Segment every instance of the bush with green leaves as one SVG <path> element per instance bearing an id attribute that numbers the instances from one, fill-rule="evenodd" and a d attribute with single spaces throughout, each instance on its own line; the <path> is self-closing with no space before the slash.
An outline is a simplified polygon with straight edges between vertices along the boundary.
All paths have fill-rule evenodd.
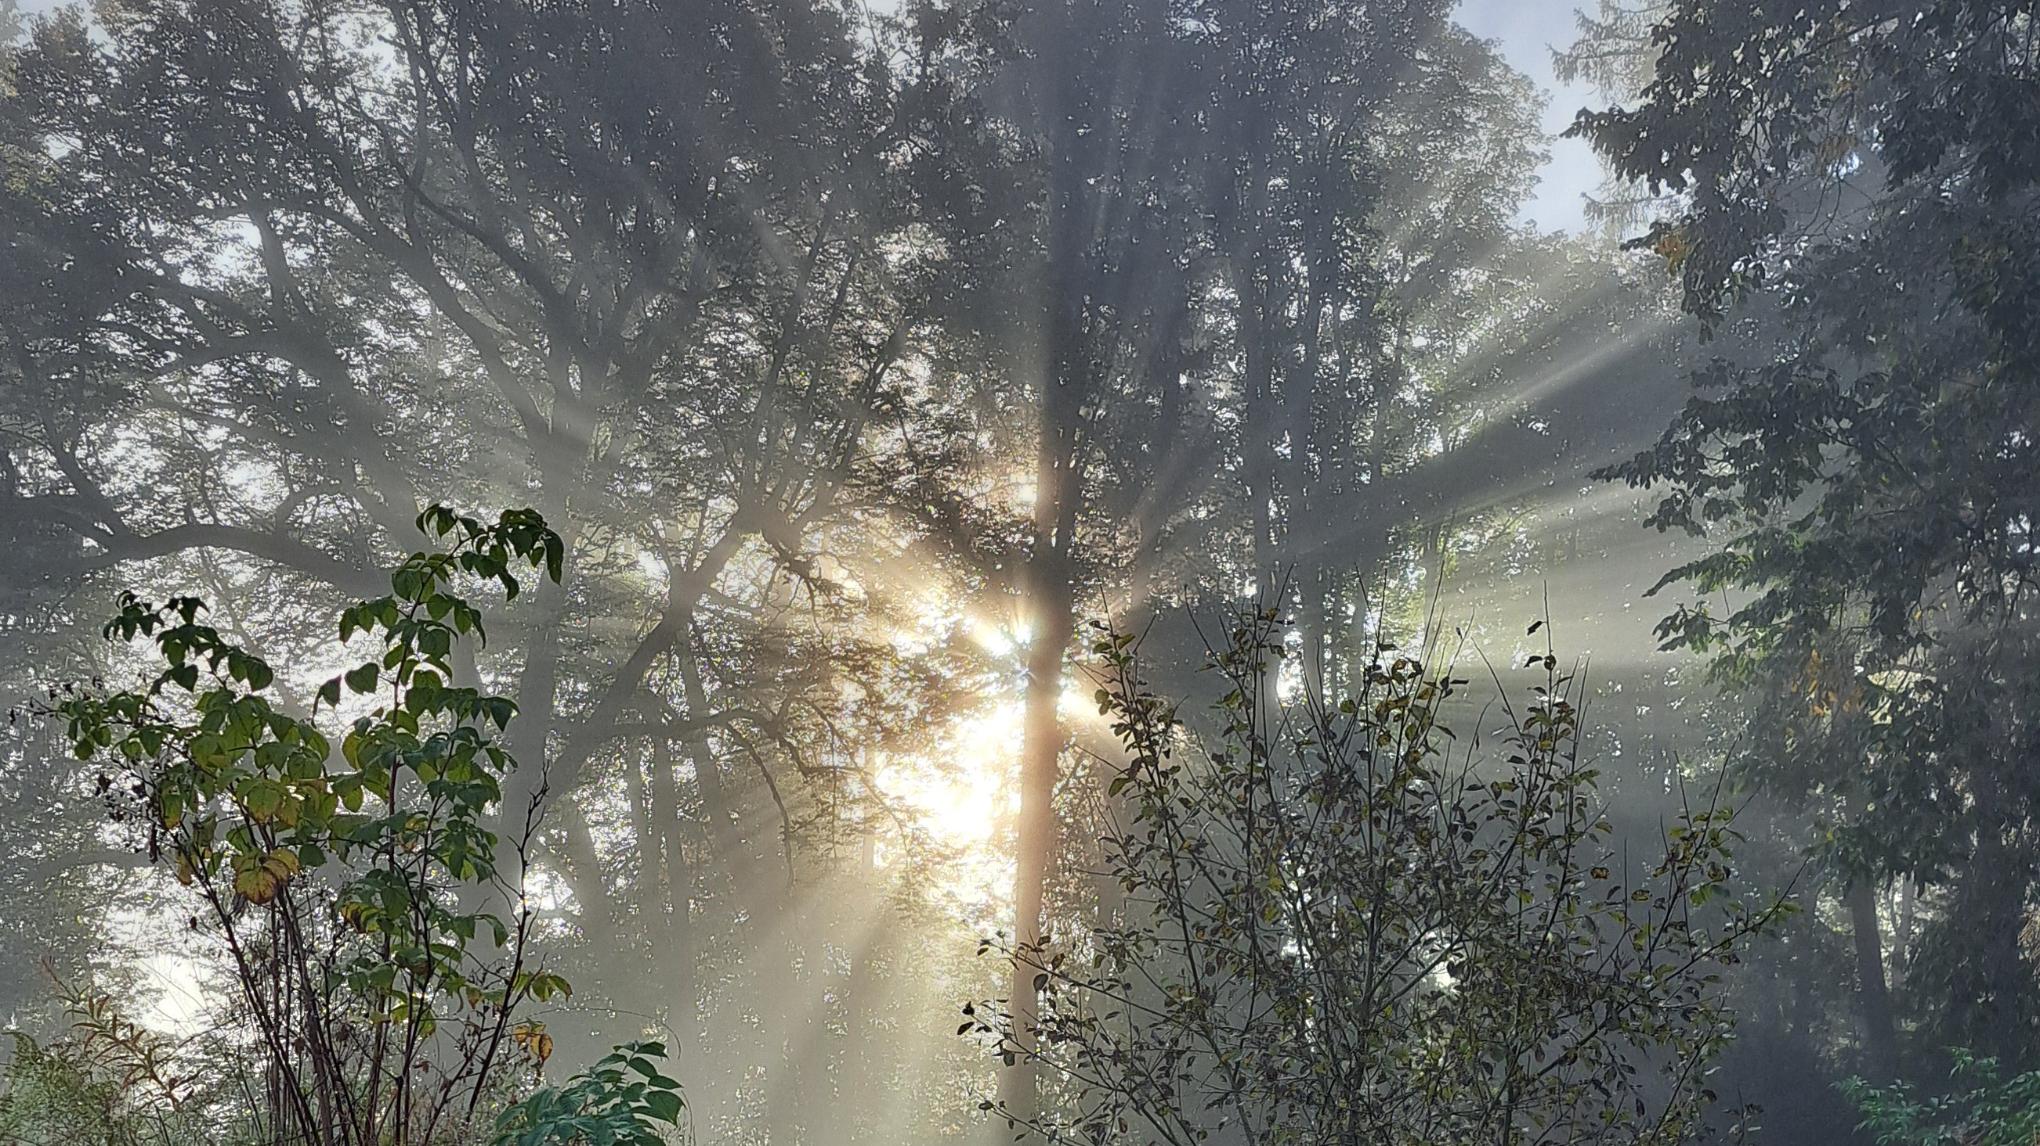
<path id="1" fill-rule="evenodd" d="M 1009 1064 L 1032 1055 L 1054 1097 L 1035 1118 L 983 1104 L 1053 1142 L 1431 1145 L 1457 1143 L 1680 1144 L 1699 1134 L 1712 1099 L 1707 1072 L 1732 1032 L 1719 974 L 1781 906 L 1774 900 L 1745 906 L 1734 893 L 1731 812 L 1715 799 L 1691 808 L 1634 856 L 1615 838 L 1582 747 L 1578 683 L 1549 652 L 1530 661 L 1537 681 L 1526 706 L 1497 701 L 1510 726 L 1498 745 L 1453 738 L 1441 716 L 1466 684 L 1385 649 L 1346 698 L 1282 697 L 1283 629 L 1271 611 L 1240 614 L 1212 662 L 1225 694 L 1208 720 L 1148 690 L 1130 634 L 1098 630 L 1099 709 L 1123 744 L 1107 794 L 1119 811 L 1104 841 L 1103 900 L 1090 927 L 1037 945 L 984 944 L 1032 969 L 1043 1002 L 1038 1029 L 1021 1030 L 1001 1000 L 969 1006 L 963 1030 L 995 1043 Z"/>
<path id="2" fill-rule="evenodd" d="M 1999 1060 L 1959 1049 L 1952 1051 L 1953 1067 L 1949 1092 L 1923 1098 L 1912 1085 L 1902 1082 L 1880 1087 L 1856 1077 L 1845 1081 L 1840 1087 L 1863 1115 L 1859 1129 L 1871 1136 L 1879 1146 L 2029 1146 L 2040 1141 L 2040 1070 L 2007 1076 Z"/>
<path id="3" fill-rule="evenodd" d="M 663 1043 L 635 1042 L 619 1046 L 590 1069 L 561 1086 L 541 1089 L 521 1100 L 497 1118 L 496 1146 L 661 1146 L 680 1125 L 684 1104 L 678 1082 L 662 1073 L 654 1061 L 666 1055 Z"/>
<path id="4" fill-rule="evenodd" d="M 74 692 L 57 707 L 80 759 L 104 762 L 103 788 L 132 798 L 149 856 L 172 871 L 195 899 L 191 925 L 216 939 L 269 1078 L 263 1121 L 275 1138 L 340 1146 L 378 1146 L 435 1141 L 476 1120 L 524 1042 L 512 1017 L 523 1002 L 565 994 L 565 980 L 528 962 L 529 911 L 520 884 L 540 805 L 502 810 L 503 777 L 517 765 L 498 740 L 516 706 L 460 679 L 454 650 L 486 639 L 481 608 L 455 591 L 463 580 L 493 583 L 515 598 L 520 568 L 559 579 L 562 542 L 532 510 L 511 510 L 490 524 L 435 505 L 417 523 L 443 550 L 414 553 L 394 569 L 390 594 L 347 607 L 337 620 L 340 645 L 360 663 L 321 686 L 308 714 L 280 697 L 274 669 L 203 622 L 204 603 L 186 596 L 155 606 L 127 593 L 105 636 L 151 643 L 162 664 L 139 689 Z M 321 727 L 345 702 L 357 713 L 336 736 Z M 490 826 L 502 820 L 515 830 L 506 839 Z"/>
<path id="5" fill-rule="evenodd" d="M 149 1111 L 131 1101 L 121 1080 L 94 1069 L 94 1065 L 60 1045 L 46 1046 L 20 1032 L 13 1032 L 13 1054 L 7 1065 L 4 1090 L 0 1090 L 0 1141 L 36 1146 L 128 1146 L 147 1141 Z"/>
<path id="6" fill-rule="evenodd" d="M 14 1052 L 0 1072 L 0 1142 L 37 1146 L 161 1146 L 199 1141 L 220 1144 L 262 1142 L 262 1126 L 245 1099 L 249 1082 L 245 1059 L 212 1039 L 206 1049 L 172 1040 L 127 1018 L 109 993 L 75 986 L 50 972 L 69 1024 L 67 1033 L 40 1040 L 14 1030 Z"/>

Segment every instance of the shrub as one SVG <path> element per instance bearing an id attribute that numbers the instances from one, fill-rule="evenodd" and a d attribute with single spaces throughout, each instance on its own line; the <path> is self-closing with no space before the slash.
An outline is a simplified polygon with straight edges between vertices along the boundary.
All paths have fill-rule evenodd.
<path id="1" fill-rule="evenodd" d="M 1947 1094 L 1923 1098 L 1906 1082 L 1879 1087 L 1855 1077 L 1842 1082 L 1841 1089 L 1863 1114 L 1859 1129 L 1871 1135 L 1880 1146 L 2029 1146 L 2040 1141 L 2040 1071 L 2031 1071 L 2007 1077 L 1998 1060 L 1957 1048 L 1953 1053 L 1952 1088 Z"/>
<path id="2" fill-rule="evenodd" d="M 660 1071 L 653 1061 L 665 1055 L 663 1043 L 639 1042 L 621 1045 L 591 1068 L 560 1087 L 537 1090 L 504 1112 L 496 1122 L 496 1142 L 502 1146 L 657 1146 L 667 1139 L 667 1128 L 678 1129 L 684 1105 L 678 1083 Z"/>
<path id="3" fill-rule="evenodd" d="M 203 622 L 204 602 L 179 596 L 158 607 L 126 593 L 106 637 L 151 643 L 162 665 L 141 689 L 74 693 L 57 707 L 80 759 L 107 762 L 103 788 L 132 796 L 150 857 L 173 872 L 198 908 L 191 924 L 217 938 L 254 1041 L 262 1094 L 258 1120 L 273 1138 L 345 1146 L 434 1141 L 472 1123 L 517 1054 L 519 1005 L 567 992 L 565 980 L 527 962 L 530 915 L 521 888 L 525 852 L 537 824 L 539 796 L 502 818 L 503 778 L 517 765 L 497 740 L 516 711 L 511 701 L 456 682 L 452 653 L 459 642 L 486 640 L 481 609 L 454 591 L 463 579 L 498 583 L 514 598 L 521 567 L 559 579 L 562 543 L 535 512 L 513 509 L 490 525 L 434 506 L 418 525 L 447 548 L 413 554 L 392 571 L 390 594 L 343 609 L 337 621 L 340 644 L 364 659 L 320 688 L 310 715 L 298 715 L 276 697 L 274 669 Z M 335 737 L 319 725 L 350 694 L 365 710 Z M 507 840 L 490 828 L 500 817 L 519 827 Z"/>
<path id="4" fill-rule="evenodd" d="M 1525 708 L 1504 706 L 1512 725 L 1498 759 L 1453 739 L 1439 712 L 1465 684 L 1386 649 L 1344 700 L 1276 702 L 1284 645 L 1273 613 L 1241 614 L 1213 661 L 1226 695 L 1201 730 L 1143 684 L 1133 636 L 1098 630 L 1098 703 L 1124 747 L 1108 789 L 1120 819 L 1105 842 L 1105 873 L 1124 899 L 1084 934 L 1017 950 L 995 939 L 984 944 L 1034 968 L 1043 1000 L 1039 1030 L 1022 1033 L 999 1002 L 968 1007 L 965 1029 L 995 1042 L 1008 1062 L 1036 1056 L 1057 1100 L 1026 1126 L 1053 1141 L 1441 1144 L 1565 1142 L 1672 1143 L 1695 1135 L 1711 1098 L 1705 1074 L 1731 1032 L 1717 974 L 1779 906 L 1746 908 L 1731 893 L 1731 815 L 1715 801 L 1687 812 L 1634 867 L 1624 862 L 1581 749 L 1577 683 L 1549 653 L 1530 662 L 1538 681 Z"/>

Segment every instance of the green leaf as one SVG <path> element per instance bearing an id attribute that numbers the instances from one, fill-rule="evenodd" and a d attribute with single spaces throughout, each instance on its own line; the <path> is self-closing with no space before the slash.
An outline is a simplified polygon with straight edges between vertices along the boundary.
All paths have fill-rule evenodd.
<path id="1" fill-rule="evenodd" d="M 683 1108 L 683 1102 L 678 1094 L 669 1090 L 658 1090 L 645 1095 L 644 1104 L 654 1118 L 667 1123 L 677 1125 Z"/>
<path id="2" fill-rule="evenodd" d="M 280 782 L 265 778 L 258 778 L 245 783 L 237 795 L 250 816 L 258 822 L 265 822 L 274 819 L 288 796 L 288 792 Z"/>
<path id="3" fill-rule="evenodd" d="M 380 673 L 379 666 L 373 662 L 367 662 L 345 673 L 345 680 L 349 689 L 358 694 L 366 694 L 374 691 L 378 685 Z"/>

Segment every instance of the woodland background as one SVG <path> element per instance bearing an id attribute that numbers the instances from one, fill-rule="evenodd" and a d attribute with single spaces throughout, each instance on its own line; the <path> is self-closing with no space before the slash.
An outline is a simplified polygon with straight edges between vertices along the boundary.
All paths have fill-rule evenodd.
<path id="1" fill-rule="evenodd" d="M 1204 697 L 1202 617 L 1246 599 L 1274 607 L 1298 666 L 1285 689 L 1336 696 L 1390 643 L 1456 662 L 1474 684 L 1447 725 L 1492 736 L 1490 697 L 1550 642 L 1588 681 L 1587 735 L 1620 831 L 1652 835 L 1696 786 L 1727 774 L 1747 837 L 1736 876 L 1799 905 L 1726 984 L 1740 1023 L 1713 1090 L 1762 1109 L 1760 1143 L 1856 1142 L 1843 1077 L 1942 1085 L 1952 1047 L 2040 1066 L 2033 611 L 2040 118 L 2033 3 L 2010 0 L 1610 0 L 1553 31 L 1559 74 L 1598 93 L 1577 126 L 1611 173 L 1579 233 L 1544 233 L 1520 217 L 1549 146 L 1540 91 L 1438 0 L 992 0 L 876 9 L 824 1 L 110 0 L 0 22 L 0 689 L 19 712 L 0 748 L 0 1016 L 28 1031 L 62 1027 L 50 979 L 99 985 L 145 1022 L 187 1037 L 210 1022 L 203 945 L 36 704 L 61 682 L 128 681 L 137 663 L 97 638 L 118 589 L 203 595 L 222 631 L 279 666 L 278 695 L 304 709 L 329 675 L 332 611 L 381 588 L 427 505 L 536 508 L 565 542 L 564 574 L 502 610 L 462 671 L 517 702 L 506 808 L 546 796 L 530 881 L 542 909 L 534 943 L 577 987 L 544 1014 L 556 1062 L 579 1065 L 646 1029 L 665 1031 L 704 1142 L 936 1142 L 984 1135 L 977 1098 L 1016 1084 L 956 1022 L 963 1001 L 1030 993 L 979 937 L 1060 935 L 1090 920 L 1112 740 L 1081 673 L 1089 621 L 1135 631 L 1163 692 Z"/>

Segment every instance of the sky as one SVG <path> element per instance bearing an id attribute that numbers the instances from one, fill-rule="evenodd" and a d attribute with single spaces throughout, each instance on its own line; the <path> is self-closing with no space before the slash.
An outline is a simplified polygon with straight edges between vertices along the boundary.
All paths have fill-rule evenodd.
<path id="1" fill-rule="evenodd" d="M 1574 16 L 1580 0 L 1462 0 L 1458 14 L 1459 22 L 1476 35 L 1498 42 L 1503 58 L 1538 84 L 1550 96 L 1544 119 L 1545 130 L 1554 137 L 1569 126 L 1577 109 L 1594 102 L 1594 92 L 1583 85 L 1559 83 L 1552 71 L 1552 51 L 1571 42 L 1576 28 Z M 1541 172 L 1537 189 L 1520 214 L 1546 231 L 1574 231 L 1584 227 L 1583 197 L 1600 187 L 1600 164 L 1583 141 L 1552 138 L 1550 145 L 1551 157 Z"/>

